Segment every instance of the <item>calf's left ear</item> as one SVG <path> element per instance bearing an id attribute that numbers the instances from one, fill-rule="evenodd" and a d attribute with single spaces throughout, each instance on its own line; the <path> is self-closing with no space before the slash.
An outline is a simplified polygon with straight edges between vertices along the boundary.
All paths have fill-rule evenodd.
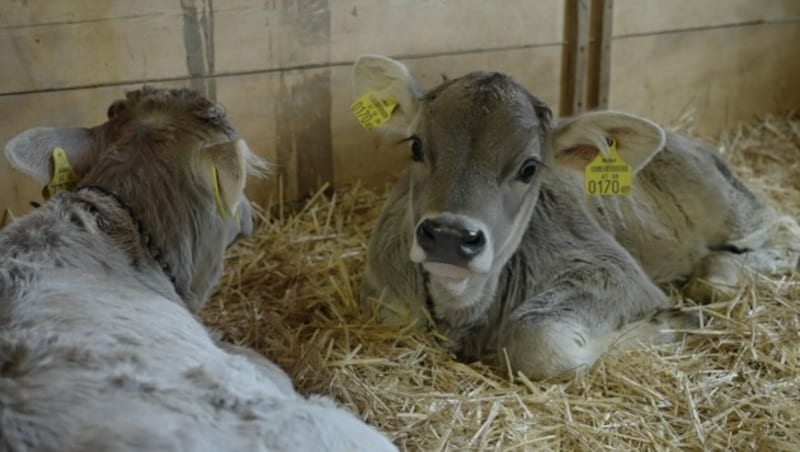
<path id="1" fill-rule="evenodd" d="M 557 164 L 563 167 L 582 172 L 589 163 L 603 150 L 607 149 L 613 140 L 616 144 L 619 155 L 631 168 L 634 175 L 645 166 L 663 147 L 666 139 L 664 130 L 652 121 L 626 113 L 610 111 L 586 113 L 558 124 L 551 133 L 551 141 Z"/>
<path id="2" fill-rule="evenodd" d="M 90 129 L 84 128 L 71 128 L 37 127 L 25 131 L 10 139 L 5 147 L 5 155 L 12 167 L 27 174 L 43 184 L 50 182 L 54 169 L 53 151 L 56 147 L 63 149 L 68 163 L 78 178 L 82 177 L 88 170 L 91 164 L 92 142 L 92 134 Z"/>
<path id="3" fill-rule="evenodd" d="M 238 208 L 243 199 L 243 193 L 246 182 L 246 156 L 251 154 L 249 148 L 243 138 L 233 141 L 215 144 L 207 147 L 201 151 L 201 159 L 203 163 L 200 167 L 203 174 L 203 179 L 209 181 L 220 216 L 224 217 L 228 215 L 235 216 Z"/>

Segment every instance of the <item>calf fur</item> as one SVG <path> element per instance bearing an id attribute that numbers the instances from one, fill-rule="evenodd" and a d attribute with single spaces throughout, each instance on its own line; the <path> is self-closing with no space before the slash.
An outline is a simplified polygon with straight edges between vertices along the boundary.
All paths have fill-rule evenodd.
<path id="1" fill-rule="evenodd" d="M 498 353 L 515 369 L 535 379 L 570 373 L 589 365 L 614 345 L 677 340 L 679 331 L 698 326 L 696 315 L 676 310 L 656 283 L 690 280 L 690 288 L 704 299 L 711 295 L 707 283 L 732 286 L 739 281 L 742 266 L 765 272 L 793 271 L 797 265 L 798 226 L 793 219 L 779 216 L 738 181 L 716 151 L 686 137 L 667 132 L 647 119 L 619 112 L 594 112 L 555 122 L 548 107 L 505 74 L 473 72 L 425 91 L 402 63 L 380 56 L 363 56 L 354 65 L 355 95 L 371 92 L 398 102 L 391 124 L 383 127 L 390 133 L 402 133 L 410 147 L 412 163 L 392 191 L 370 239 L 366 269 L 361 294 L 363 303 L 376 302 L 383 322 L 425 324 L 430 317 L 448 338 L 453 351 L 465 359 L 476 359 L 487 353 Z M 613 142 L 636 176 L 630 196 L 591 197 L 583 193 L 584 167 Z"/>
<path id="2" fill-rule="evenodd" d="M 215 341 L 195 316 L 219 282 L 226 247 L 253 227 L 249 203 L 243 192 L 247 173 L 264 167 L 232 127 L 219 107 L 190 90 L 161 90 L 144 87 L 108 108 L 108 121 L 94 128 L 37 128 L 24 132 L 7 143 L 6 155 L 14 166 L 46 184 L 52 172 L 51 153 L 55 145 L 64 148 L 80 180 L 77 188 L 56 194 L 50 201 L 0 231 L 0 451 L 137 451 L 396 450 L 382 435 L 324 397 L 300 397 L 283 371 L 252 350 Z M 219 186 L 219 201 L 215 204 L 214 185 Z"/>

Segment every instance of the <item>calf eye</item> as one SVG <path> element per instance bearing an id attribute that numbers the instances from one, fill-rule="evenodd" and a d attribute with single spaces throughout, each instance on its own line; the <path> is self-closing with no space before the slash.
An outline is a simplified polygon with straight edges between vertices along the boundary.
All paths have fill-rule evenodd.
<path id="1" fill-rule="evenodd" d="M 535 159 L 527 159 L 521 166 L 518 173 L 519 180 L 525 183 L 530 183 L 535 175 L 537 169 L 538 161 Z"/>
<path id="2" fill-rule="evenodd" d="M 414 135 L 408 139 L 411 143 L 412 160 L 418 162 L 423 161 L 423 146 L 421 141 L 418 136 Z"/>

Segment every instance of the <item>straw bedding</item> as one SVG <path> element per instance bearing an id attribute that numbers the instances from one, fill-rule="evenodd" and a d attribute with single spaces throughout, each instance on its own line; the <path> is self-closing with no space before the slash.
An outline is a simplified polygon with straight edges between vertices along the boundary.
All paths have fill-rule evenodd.
<path id="1" fill-rule="evenodd" d="M 327 393 L 388 435 L 404 450 L 702 450 L 798 450 L 800 438 L 800 276 L 751 279 L 731 299 L 701 308 L 709 321 L 707 327 L 680 344 L 611 353 L 586 372 L 567 382 L 531 382 L 502 368 L 478 363 L 460 364 L 438 347 L 433 334 L 388 329 L 358 314 L 357 293 L 368 234 L 382 204 L 383 196 L 356 186 L 329 197 L 318 194 L 297 212 L 266 217 L 254 236 L 231 249 L 223 284 L 203 314 L 206 324 L 221 331 L 227 340 L 257 349 L 286 369 L 302 393 Z M 723 133 L 716 142 L 749 185 L 795 216 L 800 215 L 800 117 L 765 118 Z M 691 305 L 675 294 L 676 303 Z"/>

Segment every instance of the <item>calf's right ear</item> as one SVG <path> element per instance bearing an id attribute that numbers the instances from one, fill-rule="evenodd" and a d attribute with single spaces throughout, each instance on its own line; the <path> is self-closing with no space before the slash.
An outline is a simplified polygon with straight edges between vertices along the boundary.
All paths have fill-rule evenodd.
<path id="1" fill-rule="evenodd" d="M 621 158 L 631 166 L 634 175 L 639 171 L 665 146 L 665 132 L 660 126 L 644 118 L 627 113 L 612 111 L 598 111 L 586 113 L 564 121 L 553 130 L 551 136 L 556 161 L 560 166 L 581 172 L 603 149 L 607 149 L 611 141 L 615 142 Z"/>
<path id="2" fill-rule="evenodd" d="M 354 99 L 357 99 L 371 92 L 376 94 L 379 99 L 390 99 L 398 105 L 393 115 L 399 115 L 403 117 L 404 126 L 408 126 L 417 111 L 419 100 L 423 93 L 421 86 L 405 65 L 388 57 L 377 55 L 363 55 L 356 60 L 353 67 Z"/>
<path id="3" fill-rule="evenodd" d="M 201 162 L 200 169 L 204 174 L 201 179 L 204 178 L 210 186 L 216 207 L 221 217 L 228 215 L 235 216 L 240 203 L 244 201 L 243 195 L 246 182 L 246 175 L 247 171 L 246 156 L 251 153 L 247 144 L 242 138 L 234 141 L 223 142 L 206 147 L 201 152 Z"/>
<path id="4" fill-rule="evenodd" d="M 91 161 L 92 137 L 90 129 L 84 128 L 68 128 L 38 127 L 30 129 L 15 136 L 5 145 L 5 155 L 12 167 L 27 174 L 43 184 L 50 182 L 53 172 L 53 153 L 55 148 L 60 148 L 64 150 L 69 164 L 79 179 L 88 171 Z"/>

